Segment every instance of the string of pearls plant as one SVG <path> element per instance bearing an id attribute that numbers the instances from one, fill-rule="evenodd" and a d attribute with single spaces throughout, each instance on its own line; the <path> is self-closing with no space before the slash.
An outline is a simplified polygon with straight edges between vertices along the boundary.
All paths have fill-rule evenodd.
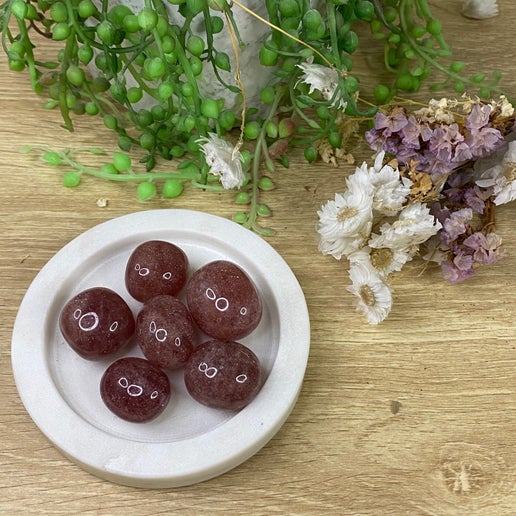
<path id="1" fill-rule="evenodd" d="M 499 74 L 467 73 L 463 63 L 453 59 L 439 22 L 432 14 L 426 0 L 267 0 L 263 1 L 193 0 L 142 0 L 134 3 L 103 0 L 8 0 L 0 5 L 1 42 L 11 70 L 27 73 L 35 92 L 45 97 L 45 107 L 59 109 L 66 129 L 73 130 L 75 115 L 102 116 L 105 125 L 116 133 L 120 150 L 100 169 L 85 165 L 77 151 L 40 148 L 44 161 L 61 169 L 65 186 L 77 187 L 85 174 L 108 181 L 131 182 L 137 185 L 137 199 L 144 201 L 158 194 L 171 198 L 181 194 L 186 183 L 207 190 L 234 189 L 238 206 L 234 220 L 266 236 L 272 233 L 260 220 L 270 215 L 270 209 L 260 201 L 260 191 L 274 189 L 274 174 L 278 164 L 288 167 L 288 149 L 301 146 L 307 161 L 339 154 L 349 135 L 349 120 L 371 120 L 380 106 L 388 104 L 397 95 L 414 93 L 434 72 L 440 72 L 440 86 L 461 93 L 467 90 L 486 98 L 499 93 Z M 383 45 L 385 67 L 393 75 L 390 84 L 378 84 L 369 92 L 361 92 L 358 78 L 353 73 L 353 55 L 360 43 L 361 26 L 368 26 L 371 39 Z M 39 42 L 44 38 L 52 39 L 57 52 L 52 60 L 39 55 Z M 141 152 L 140 164 L 132 163 L 128 151 Z M 362 94 L 375 102 L 362 102 Z"/>

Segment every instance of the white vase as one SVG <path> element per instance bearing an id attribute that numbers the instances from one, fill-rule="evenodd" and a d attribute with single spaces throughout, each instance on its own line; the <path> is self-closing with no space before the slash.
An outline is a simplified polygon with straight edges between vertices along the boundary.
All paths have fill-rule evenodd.
<path id="1" fill-rule="evenodd" d="M 259 51 L 270 28 L 264 23 L 237 5 L 233 4 L 232 11 L 241 39 L 245 43 L 245 47 L 239 49 L 240 78 L 244 86 L 248 104 L 256 106 L 261 90 L 270 82 L 272 74 L 271 67 L 261 66 L 259 59 Z M 215 98 L 226 98 L 227 107 L 231 109 L 240 107 L 229 103 L 235 102 L 235 95 L 230 93 L 217 79 L 211 66 L 206 65 L 200 81 L 202 92 Z M 214 46 L 219 52 L 224 52 L 230 56 L 231 66 L 231 72 L 221 71 L 221 77 L 229 84 L 235 85 L 235 54 L 228 27 L 224 27 L 220 33 L 214 35 Z M 244 0 L 244 5 L 257 14 L 266 19 L 268 18 L 264 0 Z M 202 37 L 205 37 L 204 23 L 202 17 L 197 16 L 194 20 L 192 27 L 193 31 Z M 181 15 L 177 12 L 177 5 L 167 4 L 171 19 L 176 22 L 182 19 Z M 220 14 L 214 10 L 213 14 Z"/>
<path id="2" fill-rule="evenodd" d="M 271 81 L 272 73 L 271 67 L 261 66 L 259 59 L 259 51 L 270 28 L 264 23 L 243 9 L 233 4 L 232 11 L 241 39 L 245 44 L 244 48 L 239 48 L 239 63 L 241 71 L 241 80 L 244 86 L 247 101 L 249 106 L 258 105 L 260 91 Z M 218 81 L 210 64 L 206 62 L 202 74 L 198 79 L 200 89 L 203 94 L 212 98 L 225 98 L 227 108 L 237 110 L 241 109 L 241 105 L 236 104 L 237 97 Z M 226 83 L 236 86 L 235 79 L 235 54 L 229 30 L 225 25 L 222 31 L 214 35 L 214 47 L 220 52 L 224 52 L 230 57 L 231 65 L 231 72 L 220 71 L 220 75 Z M 244 0 L 244 5 L 264 18 L 268 18 L 264 0 Z M 115 0 L 110 3 L 110 7 L 119 4 L 127 5 L 136 15 L 145 5 L 143 0 Z M 178 6 L 163 2 L 168 12 L 171 23 L 181 25 L 184 19 L 179 13 Z M 204 27 L 204 19 L 200 14 L 192 22 L 192 32 L 204 38 L 206 34 Z M 152 105 L 153 99 L 144 97 L 137 107 L 147 107 Z M 126 77 L 128 87 L 135 84 L 130 77 Z M 223 16 L 223 13 L 213 10 L 211 14 Z M 100 0 L 96 0 L 97 6 L 100 6 Z"/>

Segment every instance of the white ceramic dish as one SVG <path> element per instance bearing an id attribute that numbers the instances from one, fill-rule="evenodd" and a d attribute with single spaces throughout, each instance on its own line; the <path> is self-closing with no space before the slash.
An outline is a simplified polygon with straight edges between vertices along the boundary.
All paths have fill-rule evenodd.
<path id="1" fill-rule="evenodd" d="M 239 465 L 263 447 L 280 428 L 293 408 L 302 384 L 308 358 L 310 330 L 306 303 L 300 286 L 287 264 L 271 246 L 255 234 L 228 220 L 200 212 L 183 210 L 154 210 L 122 216 L 90 229 L 70 242 L 45 265 L 29 288 L 19 308 L 12 337 L 12 363 L 15 380 L 21 399 L 34 422 L 52 443 L 73 461 L 88 471 L 107 480 L 131 486 L 159 488 L 183 486 L 207 480 Z M 129 304 L 136 315 L 141 305 L 130 297 L 124 285 L 125 264 L 131 252 L 138 244 L 151 239 L 167 240 L 181 247 L 189 257 L 190 272 L 213 259 L 228 259 L 240 265 L 253 279 L 264 301 L 264 313 L 258 328 L 241 342 L 251 348 L 260 359 L 266 379 L 257 397 L 238 413 L 207 408 L 191 399 L 184 386 L 182 371 L 169 373 L 174 395 L 166 410 L 154 422 L 135 424 L 119 419 L 106 408 L 99 395 L 100 378 L 107 367 L 116 357 L 97 362 L 82 359 L 65 342 L 58 328 L 59 313 L 66 301 L 83 289 L 94 286 L 106 286 L 118 292 Z M 142 356 L 137 346 L 125 350 L 120 356 Z"/>

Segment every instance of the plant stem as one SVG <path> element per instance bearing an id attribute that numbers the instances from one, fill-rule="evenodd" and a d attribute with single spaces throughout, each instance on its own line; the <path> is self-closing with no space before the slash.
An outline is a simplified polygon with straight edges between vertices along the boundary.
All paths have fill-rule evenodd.
<path id="1" fill-rule="evenodd" d="M 401 0 L 399 12 L 400 20 L 400 24 L 410 46 L 419 57 L 441 72 L 446 76 L 448 76 L 456 81 L 469 84 L 477 87 L 478 85 L 468 78 L 460 76 L 456 73 L 448 69 L 432 58 L 421 48 L 410 34 L 406 16 L 406 9 L 410 7 L 410 0 Z M 498 87 L 490 86 L 491 90 L 501 94 L 502 90 Z"/>
<path id="2" fill-rule="evenodd" d="M 72 26 L 70 35 L 66 41 L 63 60 L 59 80 L 59 105 L 65 128 L 71 132 L 73 132 L 73 124 L 69 112 L 67 101 L 67 97 L 68 83 L 66 75 L 66 70 L 68 69 L 76 43 L 75 36 L 75 30 Z"/>
<path id="3" fill-rule="evenodd" d="M 277 93 L 270 107 L 267 117 L 262 124 L 261 129 L 256 141 L 252 163 L 251 173 L 252 177 L 250 210 L 246 221 L 242 226 L 252 229 L 261 234 L 266 235 L 272 235 L 273 231 L 269 229 L 261 227 L 256 220 L 258 216 L 259 195 L 260 191 L 259 187 L 261 155 L 264 151 L 266 146 L 266 131 L 267 123 L 273 119 L 277 111 L 277 108 L 283 96 L 283 93 Z"/>

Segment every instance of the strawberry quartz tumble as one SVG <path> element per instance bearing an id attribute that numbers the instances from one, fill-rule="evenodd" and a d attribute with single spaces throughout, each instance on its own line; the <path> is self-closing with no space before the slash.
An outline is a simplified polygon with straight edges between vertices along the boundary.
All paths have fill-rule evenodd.
<path id="1" fill-rule="evenodd" d="M 172 296 L 162 295 L 151 299 L 145 303 L 136 320 L 136 339 L 142 351 L 147 359 L 159 367 L 170 370 L 177 369 L 185 364 L 193 350 L 196 332 L 192 318 L 186 306 L 178 299 Z"/>
<path id="2" fill-rule="evenodd" d="M 253 352 L 241 343 L 230 341 L 210 340 L 198 346 L 192 354 L 186 366 L 184 377 L 186 387 L 190 395 L 197 401 L 210 407 L 233 410 L 240 410 L 251 402 L 257 394 L 261 386 L 261 370 L 259 360 Z"/>
<path id="3" fill-rule="evenodd" d="M 160 369 L 145 359 L 137 357 L 126 357 L 113 362 L 106 370 L 101 380 L 100 387 L 101 398 L 107 407 L 116 415 L 125 420 L 138 423 L 151 421 L 163 412 L 169 402 L 171 395 L 170 383 L 167 375 Z"/>
<path id="4" fill-rule="evenodd" d="M 60 329 L 65 339 L 72 349 L 84 358 L 89 359 L 98 359 L 116 353 L 126 345 L 134 334 L 135 326 L 134 317 L 131 310 L 123 298 L 118 294 L 110 289 L 102 287 L 94 287 L 81 292 L 67 302 L 60 313 L 59 322 Z"/>
<path id="5" fill-rule="evenodd" d="M 144 302 L 158 295 L 177 295 L 182 289 L 186 283 L 188 264 L 188 259 L 184 251 L 177 246 L 169 242 L 158 240 L 152 240 L 140 244 L 132 253 L 126 266 L 125 277 L 126 287 L 131 296 L 140 302 Z"/>
<path id="6" fill-rule="evenodd" d="M 202 331 L 210 337 L 222 340 L 238 340 L 250 334 L 258 325 L 262 316 L 262 302 L 255 285 L 246 273 L 234 263 L 222 259 L 208 263 L 194 272 L 187 285 L 186 289 L 187 305 L 194 320 Z"/>

